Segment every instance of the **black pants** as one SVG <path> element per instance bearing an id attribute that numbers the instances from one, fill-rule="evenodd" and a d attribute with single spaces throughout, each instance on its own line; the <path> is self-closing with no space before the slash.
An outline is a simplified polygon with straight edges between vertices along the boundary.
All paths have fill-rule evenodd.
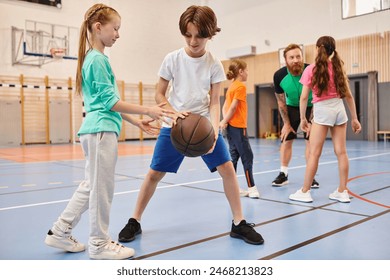
<path id="1" fill-rule="evenodd" d="M 253 178 L 253 170 L 252 172 L 253 164 L 253 153 L 249 141 L 247 134 L 247 128 L 238 128 L 228 125 L 227 130 L 227 137 L 229 145 L 229 150 L 235 170 L 237 171 L 237 163 L 240 158 L 243 166 L 248 187 L 252 187 L 256 185 Z"/>

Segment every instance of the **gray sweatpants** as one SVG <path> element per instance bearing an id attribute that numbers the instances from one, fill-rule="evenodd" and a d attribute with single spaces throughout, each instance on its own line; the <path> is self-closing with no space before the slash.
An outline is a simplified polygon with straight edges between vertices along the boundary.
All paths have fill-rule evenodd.
<path id="1" fill-rule="evenodd" d="M 89 247 L 89 253 L 97 252 L 111 240 L 108 231 L 110 212 L 114 191 L 114 179 L 118 148 L 117 135 L 113 132 L 101 132 L 96 134 L 85 134 L 80 136 L 80 140 L 86 161 L 85 170 L 85 179 L 80 184 L 63 212 L 55 223 L 52 229 L 54 234 L 60 236 L 69 235 L 80 219 L 82 214 L 88 209 L 89 211 L 89 224 L 90 228 Z"/>

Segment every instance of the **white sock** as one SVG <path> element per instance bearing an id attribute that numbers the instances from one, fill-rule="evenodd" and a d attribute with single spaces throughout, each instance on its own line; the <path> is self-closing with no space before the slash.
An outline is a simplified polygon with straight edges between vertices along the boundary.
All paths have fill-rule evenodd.
<path id="1" fill-rule="evenodd" d="M 281 166 L 281 172 L 283 172 L 287 177 L 288 173 L 288 167 L 286 166 Z"/>

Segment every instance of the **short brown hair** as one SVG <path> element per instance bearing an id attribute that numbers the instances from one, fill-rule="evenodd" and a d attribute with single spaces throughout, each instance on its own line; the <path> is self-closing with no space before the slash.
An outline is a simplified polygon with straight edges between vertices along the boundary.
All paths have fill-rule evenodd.
<path id="1" fill-rule="evenodd" d="M 199 35 L 203 38 L 207 38 L 212 37 L 222 30 L 217 25 L 217 20 L 216 16 L 214 12 L 210 7 L 206 6 L 199 6 L 193 5 L 186 9 L 186 10 L 181 16 L 179 22 L 179 27 L 182 35 L 184 36 L 187 31 L 187 27 L 188 23 L 192 23 L 199 29 Z"/>

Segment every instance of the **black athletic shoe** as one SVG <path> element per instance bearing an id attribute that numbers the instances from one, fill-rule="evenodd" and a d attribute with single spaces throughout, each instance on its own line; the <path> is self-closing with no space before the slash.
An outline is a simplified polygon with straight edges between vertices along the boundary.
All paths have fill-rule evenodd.
<path id="1" fill-rule="evenodd" d="M 319 184 L 315 179 L 314 177 L 311 187 L 312 188 L 319 188 Z"/>
<path id="2" fill-rule="evenodd" d="M 288 180 L 288 175 L 286 176 L 284 172 L 280 172 L 279 174 L 272 183 L 273 186 L 281 186 L 285 185 L 289 183 Z"/>
<path id="3" fill-rule="evenodd" d="M 120 231 L 118 240 L 120 241 L 118 242 L 129 242 L 134 240 L 136 236 L 137 235 L 142 233 L 141 225 L 140 224 L 136 219 L 132 218 L 130 218 L 128 222 L 122 230 Z"/>
<path id="4" fill-rule="evenodd" d="M 246 242 L 250 244 L 256 245 L 260 245 L 264 243 L 264 241 L 261 235 L 254 230 L 254 224 L 252 223 L 248 223 L 244 220 L 242 220 L 238 226 L 234 225 L 234 221 L 232 224 L 232 228 L 230 234 L 231 237 L 236 238 L 242 239 Z"/>

